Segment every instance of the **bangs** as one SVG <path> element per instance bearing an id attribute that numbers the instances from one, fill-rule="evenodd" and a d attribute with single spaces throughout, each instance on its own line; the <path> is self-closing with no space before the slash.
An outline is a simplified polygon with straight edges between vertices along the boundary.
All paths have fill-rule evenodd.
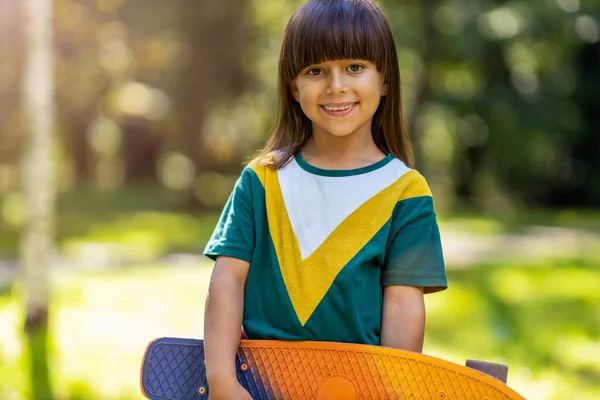
<path id="1" fill-rule="evenodd" d="M 285 37 L 281 52 L 281 71 L 286 80 L 294 79 L 304 68 L 325 61 L 343 59 L 361 59 L 373 62 L 385 77 L 387 71 L 381 71 L 388 63 L 388 48 L 391 37 L 391 32 L 387 20 L 377 5 L 369 0 L 311 0 L 300 7 L 296 13 L 290 20 L 285 33 Z"/>

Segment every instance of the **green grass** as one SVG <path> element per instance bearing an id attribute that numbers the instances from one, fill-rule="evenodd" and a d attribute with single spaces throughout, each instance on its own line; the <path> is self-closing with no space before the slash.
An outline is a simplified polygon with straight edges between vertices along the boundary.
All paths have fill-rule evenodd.
<path id="1" fill-rule="evenodd" d="M 50 363 L 55 391 L 60 399 L 142 399 L 139 390 L 139 366 L 145 347 L 150 340 L 160 336 L 202 337 L 204 299 L 210 272 L 206 265 L 177 267 L 154 265 L 138 269 L 127 269 L 116 272 L 84 273 L 62 271 L 52 275 L 53 291 L 50 328 L 52 337 Z M 0 297 L 0 359 L 0 399 L 27 399 L 26 363 L 23 357 L 22 337 L 18 334 L 22 309 L 11 296 Z"/>
<path id="2" fill-rule="evenodd" d="M 427 335 L 429 342 L 443 352 L 449 351 L 449 358 L 473 358 L 506 363 L 510 366 L 509 382 L 527 398 L 538 399 L 554 399 L 573 398 L 574 393 L 578 399 L 595 398 L 600 395 L 600 365 L 597 361 L 600 357 L 600 314 L 597 307 L 600 297 L 597 287 L 600 282 L 599 269 L 562 265 L 521 268 L 517 266 L 483 265 L 474 269 L 450 271 L 449 276 L 451 286 L 447 293 L 431 296 L 429 303 L 430 314 Z"/>
<path id="3" fill-rule="evenodd" d="M 548 268 L 522 268 L 518 266 L 483 265 L 476 268 L 449 272 L 450 290 L 426 297 L 428 315 L 425 353 L 461 364 L 468 358 L 507 363 L 509 367 L 509 385 L 529 399 L 594 399 L 600 397 L 600 342 L 600 315 L 597 308 L 600 298 L 600 276 L 598 269 L 559 265 Z M 211 269 L 205 264 L 184 266 L 151 265 L 143 267 L 92 273 L 60 270 L 52 274 L 52 287 L 50 367 L 55 391 L 60 399 L 142 399 L 138 386 L 140 361 L 146 345 L 153 338 L 161 336 L 201 337 L 203 329 L 203 306 Z M 0 293 L 0 399 L 27 399 L 27 377 L 20 332 L 22 310 L 14 295 Z"/>

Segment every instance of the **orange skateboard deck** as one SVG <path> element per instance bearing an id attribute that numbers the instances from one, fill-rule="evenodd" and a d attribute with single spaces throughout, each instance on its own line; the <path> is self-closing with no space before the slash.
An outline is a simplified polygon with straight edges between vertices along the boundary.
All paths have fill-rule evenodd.
<path id="1" fill-rule="evenodd" d="M 476 370 L 440 359 L 412 352 L 376 346 L 323 342 L 299 342 L 242 340 L 237 353 L 236 362 L 238 380 L 254 399 L 306 399 L 327 400 L 380 399 L 488 399 L 524 399 L 520 395 L 500 381 Z M 143 357 L 140 380 L 142 392 L 146 398 L 153 400 L 196 400 L 207 399 L 209 390 L 206 380 L 203 341 L 195 339 L 161 338 L 150 343 Z"/>

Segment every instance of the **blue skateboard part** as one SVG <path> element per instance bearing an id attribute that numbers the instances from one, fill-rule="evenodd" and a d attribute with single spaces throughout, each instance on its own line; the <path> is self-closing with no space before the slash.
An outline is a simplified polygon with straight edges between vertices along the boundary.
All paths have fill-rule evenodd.
<path id="1" fill-rule="evenodd" d="M 150 400 L 201 400 L 208 399 L 209 390 L 206 379 L 206 371 L 203 340 L 179 338 L 160 338 L 151 343 L 146 351 L 142 364 L 141 377 L 142 390 Z M 238 350 L 236 357 L 236 368 L 238 381 L 250 394 L 253 399 L 268 399 L 268 389 L 263 386 L 258 377 L 253 377 L 249 369 L 243 370 L 241 365 L 247 362 Z M 200 388 L 204 388 L 203 393 Z"/>

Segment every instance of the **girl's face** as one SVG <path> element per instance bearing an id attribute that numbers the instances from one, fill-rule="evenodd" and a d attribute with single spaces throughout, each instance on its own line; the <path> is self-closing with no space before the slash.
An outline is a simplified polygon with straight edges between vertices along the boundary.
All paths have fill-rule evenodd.
<path id="1" fill-rule="evenodd" d="M 380 102 L 381 96 L 385 95 L 385 88 L 382 76 L 372 62 L 364 60 L 332 60 L 310 66 L 302 70 L 291 85 L 293 96 L 299 103 L 306 116 L 312 121 L 313 129 L 313 135 L 325 134 L 340 137 L 356 134 L 371 135 L 372 120 Z"/>

